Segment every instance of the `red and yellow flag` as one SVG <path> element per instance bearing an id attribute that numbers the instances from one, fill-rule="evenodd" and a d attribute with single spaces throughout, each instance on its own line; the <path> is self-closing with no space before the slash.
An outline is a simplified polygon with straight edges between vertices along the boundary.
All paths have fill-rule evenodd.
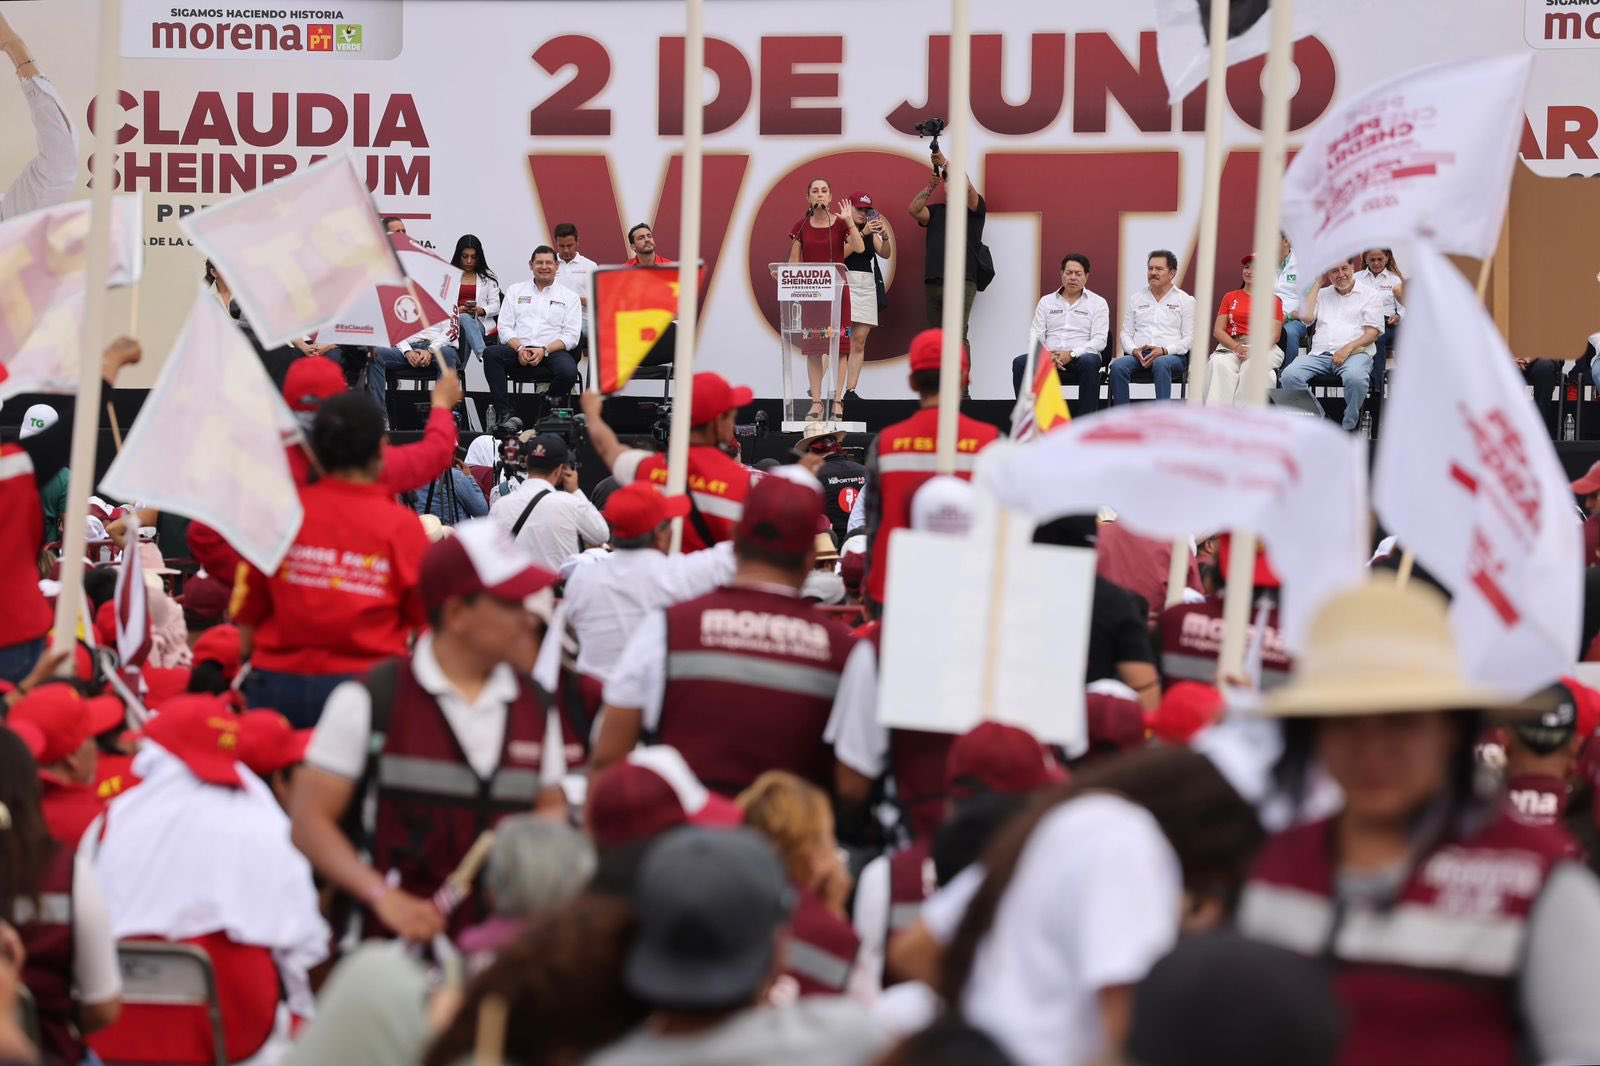
<path id="1" fill-rule="evenodd" d="M 1037 367 L 1033 384 L 1034 400 L 1034 417 L 1039 433 L 1047 433 L 1059 426 L 1071 422 L 1070 411 L 1061 391 L 1057 370 L 1054 360 L 1045 352 Z"/>
<path id="2" fill-rule="evenodd" d="M 624 386 L 676 318 L 679 298 L 679 270 L 675 267 L 633 267 L 597 270 L 592 274 L 594 323 L 592 343 L 600 393 L 614 393 Z"/>

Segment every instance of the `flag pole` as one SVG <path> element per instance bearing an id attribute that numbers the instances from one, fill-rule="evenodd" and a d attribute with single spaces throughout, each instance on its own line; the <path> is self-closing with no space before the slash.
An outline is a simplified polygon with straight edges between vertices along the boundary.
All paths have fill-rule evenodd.
<path id="1" fill-rule="evenodd" d="M 967 201 L 969 150 L 971 41 L 969 0 L 951 0 L 949 96 L 950 115 L 947 133 L 950 143 L 949 163 L 945 183 L 945 231 L 941 368 L 937 431 L 937 472 L 945 476 L 955 472 L 959 409 L 963 386 L 961 371 L 968 226 L 966 205 Z"/>
<path id="2" fill-rule="evenodd" d="M 674 356 L 674 399 L 669 435 L 667 495 L 682 495 L 686 490 L 694 358 L 698 325 L 698 284 L 701 219 L 703 104 L 705 71 L 704 50 L 704 0 L 686 0 L 684 110 L 684 134 L 679 278 L 680 290 Z M 681 550 L 683 518 L 673 519 L 669 553 L 676 554 Z"/>
<path id="3" fill-rule="evenodd" d="M 1396 583 L 1403 588 L 1408 585 L 1413 573 L 1415 562 L 1415 552 L 1409 548 L 1404 548 L 1397 568 Z M 1477 299 L 1482 302 L 1487 294 L 1494 258 L 1493 254 L 1481 261 L 1476 286 Z"/>
<path id="4" fill-rule="evenodd" d="M 1205 132 L 1202 197 L 1198 239 L 1195 254 L 1195 325 L 1189 356 L 1187 400 L 1191 405 L 1204 403 L 1206 373 L 1214 315 L 1216 262 L 1220 212 L 1220 184 L 1223 160 L 1222 143 L 1225 118 L 1228 30 L 1232 0 L 1212 0 L 1209 25 L 1210 67 L 1206 90 Z M 1180 537 L 1173 540 L 1165 604 L 1170 607 L 1181 602 L 1189 567 L 1189 538 Z"/>
<path id="5" fill-rule="evenodd" d="M 1289 78 L 1292 63 L 1294 0 L 1271 0 L 1271 42 L 1267 56 L 1261 151 L 1259 163 L 1254 250 L 1257 264 L 1276 262 L 1275 254 L 1281 246 L 1282 196 L 1290 99 Z M 1257 540 L 1254 530 L 1234 530 L 1224 605 L 1224 635 L 1219 661 L 1219 679 L 1243 677 L 1245 638 L 1250 613 Z M 1273 346 L 1270 329 L 1251 329 L 1241 388 L 1244 405 L 1259 406 L 1264 403 L 1270 379 L 1268 363 Z M 1271 321 L 1276 272 L 1257 268 L 1251 289 L 1252 319 Z"/>
<path id="6" fill-rule="evenodd" d="M 107 344 L 107 311 L 112 199 L 112 155 L 122 112 L 118 87 L 120 32 L 122 13 L 121 0 L 101 0 L 96 129 L 92 165 L 91 213 L 86 308 L 80 351 L 79 379 L 70 454 L 70 477 L 65 516 L 61 576 L 52 646 L 55 651 L 75 646 L 82 597 L 87 505 L 95 479 L 102 377 L 101 355 Z M 69 675 L 75 667 L 70 657 L 62 664 L 62 674 Z"/>

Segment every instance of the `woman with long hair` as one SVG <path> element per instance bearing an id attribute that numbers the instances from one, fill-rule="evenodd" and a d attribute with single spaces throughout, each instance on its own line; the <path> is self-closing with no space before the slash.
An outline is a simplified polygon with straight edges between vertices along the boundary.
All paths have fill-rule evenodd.
<path id="1" fill-rule="evenodd" d="M 788 951 L 786 973 L 797 983 L 801 994 L 840 994 L 852 989 L 869 998 L 878 976 L 857 965 L 861 944 L 844 908 L 853 886 L 836 838 L 831 807 L 827 795 L 810 783 L 784 771 L 767 771 L 737 798 L 746 826 L 770 840 L 785 865 L 797 896 L 790 932 L 793 943 L 801 946 Z"/>
<path id="2" fill-rule="evenodd" d="M 836 214 L 833 209 L 831 187 L 827 179 L 815 178 L 808 187 L 807 212 L 791 229 L 788 263 L 845 263 L 847 257 L 860 254 L 866 250 L 865 240 L 858 224 L 854 206 L 847 200 L 838 201 Z M 814 355 L 808 352 L 807 367 L 812 403 L 806 421 L 821 421 L 824 417 L 823 379 L 826 368 L 824 351 Z M 840 322 L 843 329 L 851 322 L 851 295 L 848 286 L 841 295 Z M 844 418 L 842 390 L 832 409 L 832 416 L 835 420 Z M 846 374 L 840 373 L 839 378 L 843 382 Z"/>
<path id="3" fill-rule="evenodd" d="M 1561 714 L 1560 704 L 1505 711 L 1502 697 L 1465 679 L 1443 596 L 1415 581 L 1405 588 L 1377 581 L 1329 600 L 1314 620 L 1292 682 L 1267 696 L 1266 712 L 1285 721 L 1285 752 L 1278 777 L 1290 799 L 1298 798 L 1314 763 L 1339 787 L 1343 801 L 1332 817 L 1292 826 L 1269 841 L 1243 893 L 1238 920 L 1241 931 L 1329 965 L 1347 1024 L 1341 1062 L 1354 1066 L 1447 1063 L 1457 1066 L 1543 1062 L 1600 1062 L 1600 1015 L 1593 1009 L 1600 982 L 1600 882 L 1572 857 L 1571 838 L 1557 828 L 1519 824 L 1491 790 L 1481 791 L 1475 752 L 1487 712 Z"/>
<path id="4" fill-rule="evenodd" d="M 1175 943 L 1180 931 L 1210 928 L 1229 912 L 1262 834 L 1256 814 L 1208 759 L 1185 748 L 1156 748 L 1110 759 L 1083 770 L 1001 831 L 978 865 L 970 867 L 926 903 L 921 917 L 889 950 L 895 968 L 936 984 L 949 1008 L 996 1039 L 1020 1066 L 1055 1066 L 1095 1062 L 1122 1044 L 1130 1025 L 1133 987 Z"/>
<path id="5" fill-rule="evenodd" d="M 870 194 L 857 191 L 850 198 L 853 220 L 865 246 L 862 251 L 846 255 L 843 261 L 847 271 L 848 287 L 848 321 L 850 325 L 848 362 L 836 385 L 837 394 L 834 410 L 836 419 L 842 415 L 845 402 L 857 399 L 856 391 L 864 366 L 867 339 L 879 320 L 879 287 L 882 275 L 877 259 L 891 260 L 893 255 L 893 232 L 886 218 L 877 210 Z"/>
<path id="6" fill-rule="evenodd" d="M 1388 355 L 1392 352 L 1398 336 L 1398 329 L 1403 312 L 1405 278 L 1398 267 L 1392 249 L 1374 248 L 1363 253 L 1362 260 L 1365 269 L 1357 274 L 1357 283 L 1377 290 L 1382 298 L 1384 328 L 1376 343 L 1374 385 L 1381 385 L 1382 377 L 1375 374 L 1385 368 Z"/>
<path id="7" fill-rule="evenodd" d="M 466 234 L 458 239 L 450 264 L 462 271 L 457 301 L 453 310 L 455 329 L 442 349 L 448 358 L 453 357 L 456 366 L 460 367 L 459 348 L 463 342 L 470 353 L 481 360 L 486 344 L 485 336 L 495 330 L 494 324 L 501 302 L 501 295 L 497 277 L 487 262 L 482 243 L 476 235 Z"/>
<path id="8" fill-rule="evenodd" d="M 86 1058 L 83 1036 L 113 1023 L 120 1011 L 120 975 L 106 904 L 90 862 L 78 862 L 73 851 L 50 837 L 42 814 L 39 769 L 30 748 L 18 734 L 0 726 L 0 917 L 16 926 L 27 957 L 21 976 L 33 996 L 39 1016 L 42 1048 L 47 1062 L 77 1064 Z"/>

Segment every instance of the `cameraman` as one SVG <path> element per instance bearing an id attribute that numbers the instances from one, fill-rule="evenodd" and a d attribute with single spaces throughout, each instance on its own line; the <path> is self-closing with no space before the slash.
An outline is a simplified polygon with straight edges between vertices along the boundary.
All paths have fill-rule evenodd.
<path id="1" fill-rule="evenodd" d="M 949 194 L 947 189 L 944 203 L 929 204 L 929 200 L 945 183 L 949 162 L 942 152 L 936 149 L 931 154 L 932 172 L 928 185 L 918 193 L 910 204 L 909 212 L 919 225 L 927 230 L 925 270 L 927 322 L 930 329 L 943 329 L 946 210 Z M 978 257 L 986 214 L 986 201 L 969 179 L 966 186 L 967 222 L 965 279 L 962 321 L 962 343 L 969 346 L 967 336 L 971 310 L 977 289 Z"/>
<path id="2" fill-rule="evenodd" d="M 603 545 L 610 540 L 610 529 L 602 516 L 580 490 L 577 464 L 565 439 L 554 434 L 541 434 L 524 443 L 521 452 L 527 468 L 527 480 L 511 494 L 502 497 L 491 507 L 489 515 L 536 564 L 552 572 L 560 572 L 562 562 L 591 545 Z"/>

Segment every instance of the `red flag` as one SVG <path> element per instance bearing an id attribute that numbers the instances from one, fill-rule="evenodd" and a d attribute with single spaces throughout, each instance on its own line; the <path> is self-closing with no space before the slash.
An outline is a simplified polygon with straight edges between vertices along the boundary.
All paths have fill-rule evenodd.
<path id="1" fill-rule="evenodd" d="M 147 591 L 140 562 L 140 545 L 135 532 L 123 550 L 115 590 L 116 648 L 123 670 L 139 667 L 146 661 L 151 650 L 152 640 Z"/>
<path id="2" fill-rule="evenodd" d="M 600 268 L 591 274 L 592 336 L 600 393 L 614 393 L 623 387 L 675 319 L 678 307 L 679 272 L 677 267 Z"/>

